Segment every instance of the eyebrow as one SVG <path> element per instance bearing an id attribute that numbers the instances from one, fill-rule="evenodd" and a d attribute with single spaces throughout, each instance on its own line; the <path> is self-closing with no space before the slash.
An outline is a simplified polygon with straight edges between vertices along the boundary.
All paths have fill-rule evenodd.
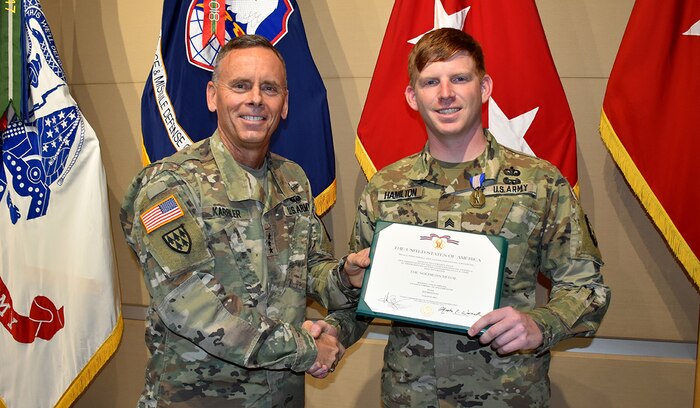
<path id="1" fill-rule="evenodd" d="M 226 84 L 231 85 L 240 82 L 254 83 L 255 81 L 248 78 L 240 77 L 236 77 L 229 79 L 226 83 Z M 263 80 L 259 82 L 262 85 L 273 85 L 281 87 L 284 86 L 275 80 Z"/>

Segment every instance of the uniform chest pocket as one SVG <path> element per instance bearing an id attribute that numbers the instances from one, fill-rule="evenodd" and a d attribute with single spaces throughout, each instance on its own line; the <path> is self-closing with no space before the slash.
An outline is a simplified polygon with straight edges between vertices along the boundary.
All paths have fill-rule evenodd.
<path id="1" fill-rule="evenodd" d="M 502 236 L 508 240 L 507 273 L 510 275 L 516 274 L 526 257 L 532 257 L 536 255 L 538 245 L 536 236 L 540 230 L 541 218 L 540 214 L 525 205 L 521 203 L 508 200 L 501 200 L 497 206 L 493 209 L 484 226 L 483 233 Z"/>
<path id="2" fill-rule="evenodd" d="M 208 225 L 209 247 L 215 256 L 216 264 L 213 274 L 228 290 L 244 291 L 248 292 L 253 288 L 259 285 L 260 280 L 255 270 L 262 268 L 262 227 L 255 227 L 252 220 L 248 219 L 223 220 L 219 219 L 204 219 Z"/>

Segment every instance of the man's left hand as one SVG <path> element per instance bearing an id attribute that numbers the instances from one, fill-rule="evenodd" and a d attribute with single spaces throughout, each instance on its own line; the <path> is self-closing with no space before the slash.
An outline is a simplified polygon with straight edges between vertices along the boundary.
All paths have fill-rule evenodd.
<path id="1" fill-rule="evenodd" d="M 365 269 L 369 266 L 370 262 L 369 256 L 370 248 L 366 248 L 356 253 L 349 254 L 344 265 L 343 272 L 347 277 L 351 285 L 357 288 L 362 287 Z"/>
<path id="2" fill-rule="evenodd" d="M 484 328 L 489 327 L 478 339 L 481 344 L 489 344 L 498 354 L 503 355 L 522 350 L 533 350 L 539 347 L 543 342 L 543 336 L 539 327 L 535 322 L 530 315 L 519 311 L 511 307 L 503 307 L 490 312 L 482 317 L 469 328 L 468 335 L 474 337 Z"/>

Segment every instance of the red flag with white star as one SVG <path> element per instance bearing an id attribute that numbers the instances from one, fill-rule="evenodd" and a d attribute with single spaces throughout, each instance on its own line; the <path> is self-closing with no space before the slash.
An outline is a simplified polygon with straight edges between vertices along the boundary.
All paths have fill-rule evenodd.
<path id="1" fill-rule="evenodd" d="M 558 167 L 574 187 L 577 181 L 575 131 L 573 120 L 562 86 L 551 56 L 534 0 L 396 0 L 391 14 L 359 125 L 355 149 L 356 156 L 368 178 L 384 166 L 420 150 L 427 139 L 425 127 L 419 115 L 407 105 L 403 92 L 409 81 L 407 70 L 408 54 L 421 35 L 438 28 L 449 27 L 460 29 L 472 35 L 482 46 L 485 56 L 486 71 L 494 79 L 494 89 L 491 99 L 483 108 L 483 121 L 501 144 L 546 159 Z"/>
<path id="2" fill-rule="evenodd" d="M 697 137 L 700 110 L 700 1 L 669 0 L 665 1 L 637 0 L 635 4 L 608 82 L 601 118 L 601 136 L 631 187 L 655 223 L 673 251 L 698 286 L 700 286 L 700 231 L 697 227 L 697 214 L 688 207 L 700 201 L 700 192 L 694 162 L 697 158 L 697 142 L 691 141 Z"/>

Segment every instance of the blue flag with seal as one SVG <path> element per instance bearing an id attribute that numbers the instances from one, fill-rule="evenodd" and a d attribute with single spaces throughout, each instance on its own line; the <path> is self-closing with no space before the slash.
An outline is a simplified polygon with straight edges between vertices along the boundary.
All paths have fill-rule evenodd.
<path id="1" fill-rule="evenodd" d="M 70 407 L 117 349 L 123 329 L 118 288 L 114 271 L 105 171 L 102 165 L 98 139 L 70 94 L 60 59 L 48 24 L 38 0 L 21 0 L 2 10 L 3 22 L 12 19 L 12 30 L 23 30 L 21 34 L 5 35 L 3 39 L 21 39 L 22 44 L 8 43 L 6 49 L 21 50 L 22 59 L 11 53 L 0 54 L 0 65 L 13 68 L 3 72 L 12 73 L 12 96 L 0 123 L 0 242 L 0 402 L 0 407 Z"/>
<path id="2" fill-rule="evenodd" d="M 210 136 L 216 128 L 216 115 L 208 110 L 206 102 L 206 84 L 211 78 L 214 60 L 219 50 L 229 39 L 245 34 L 256 34 L 268 38 L 282 54 L 286 63 L 289 93 L 289 117 L 281 122 L 271 141 L 270 150 L 300 164 L 310 180 L 315 199 L 317 213 L 322 214 L 332 206 L 336 198 L 335 162 L 326 90 L 311 55 L 296 0 L 169 0 L 164 0 L 160 37 L 156 49 L 153 67 L 146 83 L 142 97 L 143 163 L 147 164 L 170 155 L 186 146 Z"/>

